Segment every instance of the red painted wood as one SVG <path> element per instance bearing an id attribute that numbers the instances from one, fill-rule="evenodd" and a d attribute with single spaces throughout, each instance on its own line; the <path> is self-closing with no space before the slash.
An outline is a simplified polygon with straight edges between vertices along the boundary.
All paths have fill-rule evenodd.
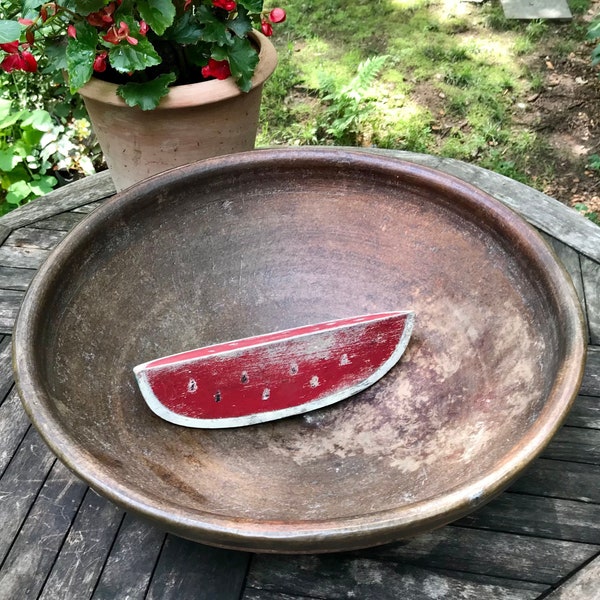
<path id="1" fill-rule="evenodd" d="M 140 387 L 148 404 L 159 416 L 180 424 L 202 427 L 245 425 L 299 413 L 335 402 L 363 389 L 381 377 L 400 358 L 412 329 L 413 314 L 409 312 L 389 312 L 337 320 L 210 346 L 154 360 L 134 368 Z"/>

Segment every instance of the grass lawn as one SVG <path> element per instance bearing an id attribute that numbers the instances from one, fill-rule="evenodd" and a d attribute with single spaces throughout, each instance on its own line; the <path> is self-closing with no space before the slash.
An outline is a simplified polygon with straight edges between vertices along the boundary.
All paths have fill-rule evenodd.
<path id="1" fill-rule="evenodd" d="M 569 0 L 574 19 L 564 23 L 506 21 L 499 0 L 476 3 L 459 0 L 285 0 L 288 19 L 274 38 L 281 59 L 277 71 L 266 86 L 258 145 L 299 144 L 324 144 L 373 146 L 429 153 L 469 161 L 539 188 L 584 211 L 595 209 L 594 139 L 576 151 L 563 142 L 557 127 L 545 127 L 549 114 L 569 110 L 574 101 L 571 96 L 565 98 L 565 107 L 556 102 L 556 88 L 551 77 L 564 72 L 587 83 L 586 93 L 600 89 L 589 55 L 594 46 L 584 40 L 595 3 L 590 0 Z M 588 126 L 588 137 L 596 136 L 595 121 Z M 572 64 L 576 57 L 577 67 L 585 70 L 585 80 Z M 579 181 L 565 187 L 565 178 Z M 545 104 L 552 95 L 553 111 Z M 573 147 L 579 134 L 574 133 Z"/>

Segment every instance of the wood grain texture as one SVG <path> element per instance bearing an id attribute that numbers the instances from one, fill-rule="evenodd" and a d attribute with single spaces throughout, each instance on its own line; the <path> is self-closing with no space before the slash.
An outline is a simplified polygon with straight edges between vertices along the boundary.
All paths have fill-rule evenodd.
<path id="1" fill-rule="evenodd" d="M 53 565 L 86 491 L 86 486 L 72 475 L 58 460 L 54 465 L 14 542 L 0 572 L 0 598 L 37 598 Z"/>
<path id="2" fill-rule="evenodd" d="M 590 346 L 588 349 L 586 366 L 580 392 L 582 395 L 593 396 L 600 396 L 600 346 Z"/>
<path id="3" fill-rule="evenodd" d="M 584 464 L 562 460 L 553 460 L 539 457 L 532 465 L 511 487 L 510 490 L 526 494 L 586 502 L 594 502 L 600 505 L 600 465 Z"/>
<path id="4" fill-rule="evenodd" d="M 39 248 L 29 247 L 5 246 L 0 247 L 0 266 L 15 267 L 31 269 L 38 269 L 45 261 L 50 254 L 50 250 Z"/>
<path id="5" fill-rule="evenodd" d="M 0 289 L 5 290 L 9 290 L 26 291 L 37 271 L 36 269 L 0 266 Z"/>
<path id="6" fill-rule="evenodd" d="M 479 600 L 483 598 L 492 598 L 500 600 L 520 600 L 537 598 L 544 587 L 533 589 L 516 588 L 513 581 L 504 585 L 479 583 L 462 578 L 457 574 L 451 576 L 437 571 L 342 554 L 326 556 L 257 556 L 253 559 L 243 600 L 269 600 L 273 598 L 301 598 L 307 596 L 311 598 L 326 600 L 336 600 L 340 598 L 390 600 L 405 598 L 412 600 L 429 600 L 436 598 Z"/>
<path id="7" fill-rule="evenodd" d="M 558 431 L 542 455 L 543 457 L 560 460 L 587 463 L 595 465 L 600 465 L 600 430 L 566 426 Z"/>
<path id="8" fill-rule="evenodd" d="M 592 344 L 596 345 L 600 345 L 600 263 L 586 258 L 581 258 L 583 286 L 585 291 L 586 305 L 586 311 Z"/>
<path id="9" fill-rule="evenodd" d="M 244 585 L 244 580 L 250 555 L 244 553 L 218 549 L 194 543 L 169 535 L 166 541 L 151 582 L 147 595 L 148 600 L 228 600 L 238 600 Z"/>
<path id="10" fill-rule="evenodd" d="M 155 527 L 145 523 L 128 514 L 126 514 L 92 597 L 95 600 L 112 600 L 121 597 L 131 600 L 140 600 L 146 597 L 146 592 L 165 539 L 165 533 Z"/>
<path id="11" fill-rule="evenodd" d="M 4 247 L 28 248 L 52 250 L 67 234 L 66 231 L 48 229 L 32 227 L 23 227 L 12 232 L 4 243 Z"/>
<path id="12" fill-rule="evenodd" d="M 34 429 L 30 428 L 22 441 L 0 480 L 0 524 L 0 564 L 2 563 L 12 545 L 14 539 L 19 531 L 45 480 L 51 467 L 56 459 Z"/>
<path id="13" fill-rule="evenodd" d="M 590 503 L 512 493 L 504 493 L 483 508 L 457 522 L 457 525 L 490 530 L 532 535 L 560 540 L 583 542 L 600 546 L 600 505 Z"/>
<path id="14" fill-rule="evenodd" d="M 30 422 L 23 409 L 19 397 L 14 389 L 3 402 L 0 406 L 0 477 L 2 476 L 7 466 L 10 462 L 30 426 Z"/>
<path id="15" fill-rule="evenodd" d="M 561 588 L 556 590 L 547 596 L 547 600 L 597 600 L 600 596 L 600 556 L 599 556 L 562 585 Z"/>
<path id="16" fill-rule="evenodd" d="M 0 333 L 11 334 L 13 329 L 14 325 L 20 306 L 25 295 L 25 291 L 13 290 L 3 290 L 0 296 Z"/>
<path id="17" fill-rule="evenodd" d="M 99 575 L 105 563 L 116 534 L 123 517 L 123 511 L 88 489 L 81 506 L 39 597 L 44 600 L 75 598 L 87 599 L 91 597 Z"/>
<path id="18" fill-rule="evenodd" d="M 10 337 L 5 337 L 0 340 L 0 404 L 6 396 L 11 388 L 13 383 L 12 370 L 12 341 Z"/>
<path id="19" fill-rule="evenodd" d="M 503 532 L 478 530 L 452 526 L 416 537 L 405 543 L 394 544 L 366 551 L 363 555 L 372 558 L 394 560 L 401 564 L 409 564 L 419 567 L 483 574 L 547 584 L 555 584 L 579 565 L 594 556 L 600 547 L 596 545 L 542 538 Z"/>

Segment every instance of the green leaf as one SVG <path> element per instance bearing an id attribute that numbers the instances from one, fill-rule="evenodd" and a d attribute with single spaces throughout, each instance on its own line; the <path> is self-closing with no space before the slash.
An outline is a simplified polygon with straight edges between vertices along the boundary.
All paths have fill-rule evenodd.
<path id="1" fill-rule="evenodd" d="M 40 7 L 44 4 L 45 0 L 24 0 L 22 6 L 22 13 L 25 14 L 32 10 L 38 9 Z"/>
<path id="2" fill-rule="evenodd" d="M 235 79 L 240 89 L 245 92 L 251 90 L 251 80 L 259 60 L 258 54 L 248 39 L 234 38 L 233 42 L 231 46 L 218 49 L 213 53 L 213 57 L 217 60 L 221 60 L 228 59 L 232 75 Z"/>
<path id="3" fill-rule="evenodd" d="M 263 9 L 264 1 L 262 0 L 238 0 L 238 7 L 241 6 L 245 8 L 248 12 L 253 13 L 261 13 Z"/>
<path id="4" fill-rule="evenodd" d="M 41 109 L 36 109 L 30 113 L 28 117 L 23 120 L 21 124 L 22 128 L 30 127 L 38 131 L 45 132 L 51 131 L 55 127 L 50 114 L 48 111 Z"/>
<path id="5" fill-rule="evenodd" d="M 0 20 L 0 43 L 9 43 L 18 40 L 21 35 L 22 27 L 19 23 L 15 21 L 5 20 Z"/>
<path id="6" fill-rule="evenodd" d="M 112 47 L 109 51 L 109 61 L 113 68 L 120 72 L 125 73 L 140 70 L 160 64 L 162 60 L 148 39 L 142 37 L 137 45 L 132 45 L 125 41 Z"/>
<path id="7" fill-rule="evenodd" d="M 203 5 L 198 8 L 196 15 L 199 23 L 203 26 L 202 31 L 202 41 L 210 42 L 214 42 L 220 45 L 226 45 L 232 42 L 232 36 L 224 22 L 218 19 L 207 6 Z"/>
<path id="8" fill-rule="evenodd" d="M 128 83 L 118 87 L 117 92 L 125 101 L 130 106 L 138 106 L 143 110 L 151 110 L 156 108 L 163 97 L 168 93 L 170 84 L 176 80 L 176 76 L 172 73 L 160 75 L 160 76 L 151 81 L 143 83 Z"/>
<path id="9" fill-rule="evenodd" d="M 21 161 L 22 163 L 22 158 L 14 153 L 8 150 L 0 150 L 0 172 L 7 172 L 12 171 Z"/>
<path id="10" fill-rule="evenodd" d="M 181 17 L 176 19 L 173 24 L 165 33 L 164 37 L 167 39 L 172 40 L 180 44 L 195 44 L 200 38 L 202 33 L 202 29 L 195 20 L 192 11 L 185 11 Z"/>
<path id="11" fill-rule="evenodd" d="M 138 5 L 139 14 L 142 18 L 157 35 L 162 35 L 168 27 L 172 25 L 176 12 L 174 4 L 171 0 L 139 0 Z"/>
<path id="12" fill-rule="evenodd" d="M 103 8 L 108 3 L 104 0 L 62 0 L 64 1 L 59 3 L 65 8 L 82 15 L 87 15 L 93 12 L 95 12 Z"/>
<path id="13" fill-rule="evenodd" d="M 600 20 L 595 20 L 589 27 L 587 33 L 587 39 L 592 40 L 596 39 L 600 37 Z"/>
<path id="14" fill-rule="evenodd" d="M 31 192 L 37 197 L 42 196 L 48 193 L 54 189 L 58 183 L 57 179 L 54 177 L 49 175 L 45 175 L 34 181 L 30 182 L 29 185 Z"/>
<path id="15" fill-rule="evenodd" d="M 21 180 L 16 182 L 9 186 L 8 191 L 6 198 L 6 201 L 12 204 L 18 205 L 31 194 L 31 190 L 29 184 L 26 182 Z"/>
<path id="16" fill-rule="evenodd" d="M 69 84 L 71 93 L 75 93 L 80 88 L 89 81 L 93 74 L 93 64 L 96 54 L 96 47 L 98 38 L 96 29 L 83 20 L 75 25 L 77 33 L 75 39 L 69 37 L 66 52 L 67 64 L 67 68 L 69 75 Z"/>
<path id="17" fill-rule="evenodd" d="M 592 60 L 592 65 L 597 65 L 600 61 L 600 46 L 596 46 L 593 50 L 591 54 Z"/>
<path id="18" fill-rule="evenodd" d="M 246 37 L 249 32 L 253 29 L 252 23 L 248 15 L 248 11 L 242 6 L 238 5 L 237 17 L 228 23 L 229 28 L 236 36 L 241 37 Z"/>
<path id="19" fill-rule="evenodd" d="M 27 112 L 19 110 L 15 112 L 11 112 L 12 104 L 11 100 L 4 99 L 0 99 L 0 130 L 5 129 L 11 127 L 17 123 L 23 116 Z"/>

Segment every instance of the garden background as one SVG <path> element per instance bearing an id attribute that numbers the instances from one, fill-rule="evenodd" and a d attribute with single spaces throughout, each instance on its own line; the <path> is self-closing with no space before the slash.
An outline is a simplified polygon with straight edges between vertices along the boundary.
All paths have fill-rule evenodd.
<path id="1" fill-rule="evenodd" d="M 600 225 L 600 79 L 592 57 L 599 40 L 590 39 L 589 30 L 600 9 L 600 0 L 567 0 L 574 19 L 565 22 L 543 21 L 520 22 L 506 19 L 499 1 L 439 0 L 287 0 L 281 4 L 289 16 L 273 38 L 279 54 L 279 67 L 265 87 L 257 145 L 359 145 L 423 152 L 467 161 L 517 179 L 581 211 Z M 0 208 L 2 214 L 72 180 L 105 168 L 80 99 L 69 95 L 62 81 L 15 72 L 0 74 Z M 0 18 L 7 17 L 20 2 L 9 0 L 0 9 Z"/>

